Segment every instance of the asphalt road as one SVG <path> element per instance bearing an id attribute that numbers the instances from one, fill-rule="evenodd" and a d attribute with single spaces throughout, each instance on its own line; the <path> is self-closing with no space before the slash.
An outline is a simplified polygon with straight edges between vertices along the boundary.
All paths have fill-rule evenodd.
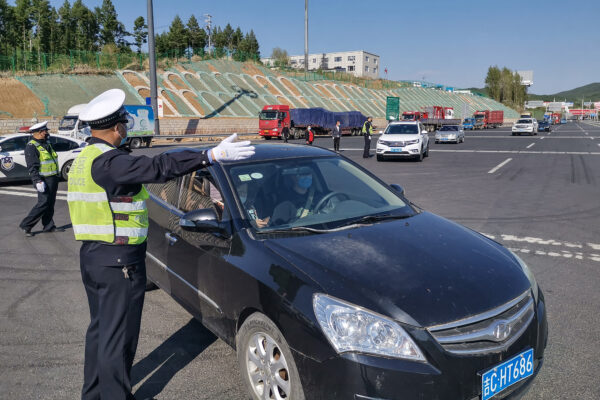
<path id="1" fill-rule="evenodd" d="M 508 128 L 468 133 L 464 144 L 431 144 L 431 155 L 422 162 L 404 161 L 377 162 L 374 157 L 362 159 L 362 138 L 341 138 L 342 154 L 362 164 L 386 181 L 402 185 L 408 197 L 423 208 L 482 232 L 515 251 L 529 264 L 546 296 L 550 335 L 544 367 L 525 399 L 600 399 L 600 386 L 597 374 L 600 356 L 600 321 L 597 317 L 600 303 L 600 126 L 583 123 L 569 123 L 533 137 L 511 137 Z M 74 399 L 79 397 L 82 380 L 84 336 L 89 319 L 87 304 L 79 272 L 78 247 L 71 230 L 25 238 L 18 228 L 18 224 L 35 202 L 35 191 L 26 183 L 0 185 L 0 399 Z M 138 352 L 133 370 L 136 398 L 155 395 L 160 399 L 245 399 L 234 351 L 207 331 L 161 290 L 147 293 Z M 65 198 L 66 184 L 61 182 L 55 217 L 56 225 L 70 227 Z M 332 147 L 331 139 L 317 138 L 315 146 Z M 154 154 L 170 147 L 156 147 L 136 152 Z"/>

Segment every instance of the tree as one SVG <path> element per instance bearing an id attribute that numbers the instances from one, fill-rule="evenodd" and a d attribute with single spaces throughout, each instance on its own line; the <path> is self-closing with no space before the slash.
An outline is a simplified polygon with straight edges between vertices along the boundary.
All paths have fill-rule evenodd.
<path id="1" fill-rule="evenodd" d="M 68 0 L 65 0 L 63 4 L 58 10 L 59 18 L 59 24 L 58 29 L 60 33 L 60 39 L 57 45 L 57 48 L 60 53 L 67 53 L 71 49 L 76 48 L 75 41 L 76 36 L 74 33 L 76 29 L 76 21 L 72 14 L 72 9 Z"/>
<path id="2" fill-rule="evenodd" d="M 521 83 L 521 77 L 516 71 L 513 76 L 513 105 L 517 108 L 521 109 L 524 105 L 524 103 L 527 97 L 527 87 Z"/>
<path id="3" fill-rule="evenodd" d="M 56 22 L 52 20 L 52 10 L 48 0 L 33 0 L 32 7 L 32 26 L 36 28 L 33 34 L 33 38 L 38 54 L 38 61 L 41 57 L 40 52 L 50 52 L 51 47 L 52 47 L 50 42 L 51 38 L 52 24 Z"/>
<path id="4" fill-rule="evenodd" d="M 95 9 L 100 29 L 99 35 L 100 45 L 115 44 L 116 36 L 119 29 L 119 22 L 117 18 L 117 14 L 111 0 L 103 0 L 101 7 Z"/>
<path id="5" fill-rule="evenodd" d="M 226 47 L 230 50 L 232 50 L 232 44 L 234 31 L 230 24 L 228 23 L 221 33 L 224 46 L 222 47 Z"/>
<path id="6" fill-rule="evenodd" d="M 289 62 L 289 56 L 286 50 L 285 50 L 278 47 L 274 48 L 272 52 L 271 57 L 274 61 L 274 65 L 277 67 L 284 67 L 288 66 Z"/>
<path id="7" fill-rule="evenodd" d="M 94 12 L 85 6 L 81 0 L 76 0 L 72 7 L 71 13 L 75 28 L 74 30 L 75 34 L 75 47 L 79 50 L 94 51 L 98 49 L 97 43 L 99 36 L 99 26 Z"/>
<path id="8" fill-rule="evenodd" d="M 490 66 L 485 81 L 487 92 L 491 98 L 497 101 L 500 101 L 500 81 L 501 73 L 500 69 L 496 66 Z"/>
<path id="9" fill-rule="evenodd" d="M 246 36 L 244 39 L 246 51 L 247 54 L 248 52 L 248 57 L 252 58 L 256 60 L 260 59 L 260 56 L 259 45 L 253 30 L 251 30 Z"/>
<path id="10" fill-rule="evenodd" d="M 11 51 L 9 49 L 16 45 L 16 33 L 15 35 L 16 27 L 16 21 L 14 12 L 14 8 L 8 4 L 6 0 L 0 0 L 0 50 L 7 54 Z"/>
<path id="11" fill-rule="evenodd" d="M 232 49 L 235 50 L 239 49 L 240 44 L 244 37 L 244 36 L 239 26 L 235 31 L 232 36 Z"/>
<path id="12" fill-rule="evenodd" d="M 177 50 L 178 54 L 183 54 L 187 46 L 187 34 L 186 29 L 180 17 L 176 15 L 170 26 L 168 34 L 168 39 L 169 45 L 171 49 Z"/>
<path id="13" fill-rule="evenodd" d="M 124 23 L 118 22 L 114 33 L 115 37 L 115 41 L 118 49 L 121 52 L 131 53 L 130 43 L 126 38 L 132 35 L 125 28 Z"/>
<path id="14" fill-rule="evenodd" d="M 166 53 L 169 49 L 169 39 L 168 34 L 169 33 L 165 32 L 164 33 L 155 35 L 155 51 L 157 55 L 160 54 Z"/>
<path id="15" fill-rule="evenodd" d="M 17 0 L 14 8 L 15 24 L 15 32 L 17 35 L 17 45 L 22 48 L 23 52 L 26 52 L 28 47 L 30 44 L 30 39 L 32 24 L 31 17 L 32 19 L 32 7 L 31 0 Z"/>
<path id="16" fill-rule="evenodd" d="M 205 30 L 200 27 L 198 22 L 195 16 L 191 15 L 188 21 L 187 26 L 187 45 L 196 55 L 197 50 L 204 49 L 207 43 L 207 35 Z"/>
<path id="17" fill-rule="evenodd" d="M 148 41 L 148 24 L 147 26 L 143 16 L 138 16 L 133 23 L 133 41 L 138 49 L 138 54 L 142 53 L 142 45 Z"/>
<path id="18" fill-rule="evenodd" d="M 500 81 L 500 91 L 501 89 L 500 101 L 504 103 L 504 104 L 508 104 L 512 103 L 513 93 L 513 73 L 506 67 L 504 67 L 501 72 Z"/>

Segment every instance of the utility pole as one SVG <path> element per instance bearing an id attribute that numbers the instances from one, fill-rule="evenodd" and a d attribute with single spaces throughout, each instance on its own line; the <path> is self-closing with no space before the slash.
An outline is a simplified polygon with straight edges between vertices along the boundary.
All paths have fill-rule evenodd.
<path id="1" fill-rule="evenodd" d="M 305 35 L 304 39 L 305 43 L 304 50 L 304 63 L 305 75 L 308 71 L 308 0 L 305 0 Z"/>
<path id="2" fill-rule="evenodd" d="M 149 55 L 150 77 L 151 104 L 154 115 L 154 135 L 160 135 L 159 118 L 157 99 L 157 84 L 156 69 L 155 46 L 154 24 L 153 15 L 153 4 L 152 0 L 147 0 L 147 11 L 148 33 L 148 47 Z"/>
<path id="3" fill-rule="evenodd" d="M 210 53 L 212 46 L 212 19 L 211 21 L 212 16 L 208 14 L 205 14 L 205 20 L 208 33 L 208 45 L 209 53 Z"/>

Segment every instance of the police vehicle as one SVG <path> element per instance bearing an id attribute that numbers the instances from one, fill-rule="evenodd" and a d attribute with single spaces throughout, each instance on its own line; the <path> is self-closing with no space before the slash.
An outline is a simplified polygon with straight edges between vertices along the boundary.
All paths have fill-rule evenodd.
<path id="1" fill-rule="evenodd" d="M 25 159 L 25 148 L 27 144 L 32 138 L 32 134 L 14 134 L 12 135 L 0 136 L 0 182 L 26 180 L 30 179 Z M 63 179 L 67 180 L 70 167 L 74 159 L 86 144 L 83 140 L 51 134 L 48 140 L 58 156 L 58 167 Z"/>

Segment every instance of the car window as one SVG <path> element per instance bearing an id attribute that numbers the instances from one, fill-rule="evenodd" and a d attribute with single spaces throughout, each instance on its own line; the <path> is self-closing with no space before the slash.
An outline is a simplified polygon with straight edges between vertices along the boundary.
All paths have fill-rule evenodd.
<path id="1" fill-rule="evenodd" d="M 0 143 L 1 150 L 2 152 L 23 151 L 25 148 L 30 138 L 27 136 L 18 136 L 20 137 L 12 138 L 8 139 Z"/>
<path id="2" fill-rule="evenodd" d="M 223 199 L 220 188 L 208 170 L 200 170 L 184 176 L 178 179 L 179 183 L 179 194 L 176 207 L 184 212 L 187 212 L 202 209 L 213 209 L 219 218 L 222 219 L 225 209 Z"/>
<path id="3" fill-rule="evenodd" d="M 79 146 L 76 142 L 66 139 L 54 136 L 49 137 L 49 142 L 54 150 L 57 152 L 63 152 L 72 150 L 78 148 Z"/>
<path id="4" fill-rule="evenodd" d="M 396 125 L 389 125 L 386 129 L 384 133 L 385 134 L 415 134 L 419 133 L 418 126 L 415 124 L 398 124 Z"/>
<path id="5" fill-rule="evenodd" d="M 517 121 L 518 122 L 516 123 L 527 124 L 533 123 L 531 119 L 521 119 Z"/>
<path id="6" fill-rule="evenodd" d="M 440 130 L 441 131 L 458 131 L 459 129 L 459 127 L 457 126 L 442 126 Z"/>

